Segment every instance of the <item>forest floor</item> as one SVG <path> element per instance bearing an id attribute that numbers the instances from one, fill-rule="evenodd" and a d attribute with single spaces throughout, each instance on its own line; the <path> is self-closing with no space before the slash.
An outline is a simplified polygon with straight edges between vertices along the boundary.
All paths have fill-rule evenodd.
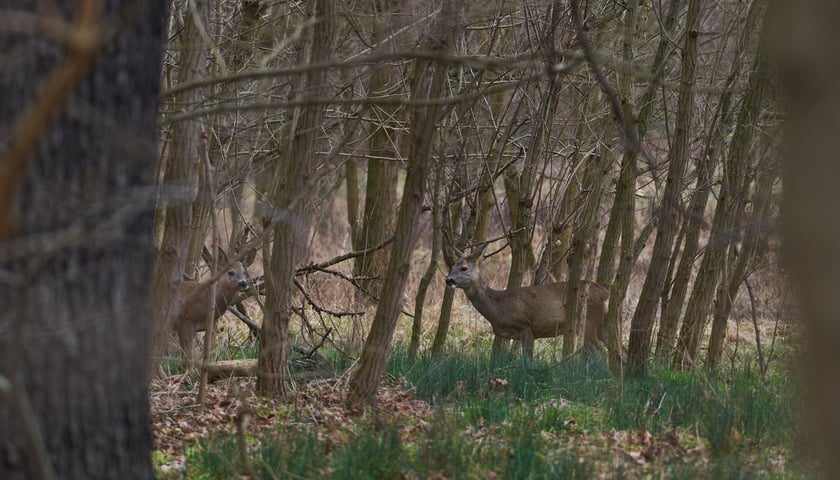
<path id="1" fill-rule="evenodd" d="M 221 435 L 236 435 L 239 414 L 242 410 L 251 412 L 247 433 L 254 437 L 291 423 L 299 423 L 302 417 L 308 419 L 312 426 L 322 427 L 327 431 L 339 432 L 349 430 L 359 419 L 359 415 L 346 409 L 344 405 L 346 386 L 341 378 L 320 379 L 298 384 L 287 400 L 272 400 L 255 394 L 255 379 L 250 378 L 216 382 L 208 385 L 206 402 L 203 406 L 197 402 L 197 389 L 185 390 L 183 375 L 177 375 L 154 381 L 150 395 L 154 449 L 176 460 L 171 466 L 178 467 L 178 459 L 183 460 L 184 450 L 189 444 Z M 377 396 L 377 413 L 381 419 L 390 423 L 404 423 L 408 425 L 422 425 L 433 416 L 433 409 L 425 402 L 416 399 L 408 392 L 397 386 L 381 386 Z"/>
<path id="2" fill-rule="evenodd" d="M 258 466 L 272 462 L 264 447 L 275 439 L 290 457 L 300 451 L 288 443 L 300 440 L 300 431 L 314 439 L 314 453 L 308 467 L 271 467 L 287 473 L 256 474 L 260 478 L 285 478 L 299 474 L 306 478 L 348 478 L 360 475 L 372 478 L 524 478 L 531 475 L 559 478 L 736 478 L 807 478 L 789 441 L 779 439 L 789 418 L 785 416 L 775 387 L 764 389 L 759 381 L 735 393 L 728 390 L 745 384 L 735 377 L 704 386 L 705 377 L 677 376 L 667 373 L 653 383 L 622 387 L 627 396 L 616 404 L 614 383 L 607 372 L 591 366 L 565 371 L 564 365 L 533 365 L 524 370 L 519 361 L 501 367 L 458 357 L 452 362 L 429 362 L 402 375 L 387 374 L 379 391 L 375 411 L 349 412 L 344 405 L 348 375 L 298 381 L 286 401 L 272 400 L 256 395 L 254 378 L 232 379 L 209 384 L 205 406 L 198 405 L 194 376 L 177 375 L 154 381 L 150 395 L 156 468 L 159 478 L 244 478 L 240 451 L 235 446 L 239 438 L 246 438 L 249 453 Z M 368 466 L 336 465 L 341 451 L 356 451 L 356 456 L 382 462 L 401 457 L 398 463 L 371 473 Z M 396 438 L 392 447 L 377 434 L 391 428 Z M 376 438 L 372 452 L 357 451 L 373 434 Z M 390 451 L 388 460 L 375 460 L 379 451 Z M 444 380 L 435 377 L 435 369 L 447 369 Z M 239 421 L 245 411 L 249 422 Z M 707 407 L 720 405 L 720 413 Z M 229 452 L 219 453 L 222 444 Z"/>

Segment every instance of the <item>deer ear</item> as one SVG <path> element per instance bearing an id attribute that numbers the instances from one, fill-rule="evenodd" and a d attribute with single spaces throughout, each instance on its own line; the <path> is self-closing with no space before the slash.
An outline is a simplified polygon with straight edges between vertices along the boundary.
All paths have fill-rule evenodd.
<path id="1" fill-rule="evenodd" d="M 483 253 L 489 242 L 484 242 L 479 246 L 474 248 L 468 258 L 474 261 L 480 258 Z"/>
<path id="2" fill-rule="evenodd" d="M 250 267 L 253 263 L 255 259 L 257 253 L 257 249 L 255 248 L 248 251 L 248 252 L 243 259 L 242 262 L 245 267 Z"/>
<path id="3" fill-rule="evenodd" d="M 463 256 L 463 252 L 462 252 L 453 246 L 446 243 L 444 247 L 447 255 L 454 260 L 459 258 Z"/>
<path id="4" fill-rule="evenodd" d="M 229 258 L 227 254 L 223 248 L 222 247 L 218 247 L 218 260 L 220 265 L 223 266 L 228 264 L 229 262 Z"/>

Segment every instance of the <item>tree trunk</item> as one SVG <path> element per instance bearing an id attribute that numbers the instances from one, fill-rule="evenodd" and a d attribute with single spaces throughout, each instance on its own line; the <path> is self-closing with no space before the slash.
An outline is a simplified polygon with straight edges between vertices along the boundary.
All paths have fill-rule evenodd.
<path id="1" fill-rule="evenodd" d="M 425 299 L 428 288 L 437 272 L 440 253 L 442 248 L 441 219 L 441 210 L 442 206 L 439 201 L 441 197 L 443 173 L 443 162 L 439 162 L 438 167 L 435 173 L 432 213 L 432 243 L 429 264 L 420 281 L 415 298 L 415 305 L 409 349 L 409 361 L 415 362 L 419 350 Z"/>
<path id="2" fill-rule="evenodd" d="M 366 189 L 363 214 L 359 237 L 355 239 L 355 250 L 362 250 L 381 243 L 393 233 L 395 221 L 394 205 L 398 202 L 397 191 L 400 153 L 399 148 L 401 134 L 398 127 L 399 106 L 377 106 L 371 110 L 376 121 L 371 125 L 372 130 L 369 134 Z M 355 258 L 354 276 L 359 277 L 358 283 L 365 293 L 357 291 L 357 299 L 379 298 L 383 282 L 382 277 L 387 267 L 391 247 L 386 247 Z M 372 46 L 387 38 L 378 53 L 385 54 L 393 53 L 397 47 L 392 36 L 396 28 L 392 14 L 400 12 L 392 12 L 389 7 L 396 8 L 395 2 L 383 2 L 376 0 L 370 5 L 376 16 L 373 20 Z M 386 94 L 402 81 L 394 67 L 384 66 L 372 70 L 368 94 L 372 97 L 378 97 Z"/>
<path id="3" fill-rule="evenodd" d="M 770 212 L 772 189 L 778 175 L 774 168 L 768 166 L 760 173 L 754 199 L 752 219 L 749 224 L 742 244 L 742 248 L 732 274 L 725 296 L 716 300 L 717 305 L 707 359 L 707 363 L 710 368 L 716 368 L 720 363 L 725 330 L 721 333 L 716 331 L 714 327 L 719 324 L 725 324 L 732 309 L 732 303 L 741 285 L 747 278 L 747 269 L 759 251 L 759 247 L 764 240 L 766 228 L 770 221 Z"/>
<path id="4" fill-rule="evenodd" d="M 753 206 L 752 217 L 747 226 L 742 244 L 730 276 L 726 285 L 722 285 L 715 302 L 715 309 L 712 329 L 707 356 L 707 366 L 712 369 L 716 368 L 720 363 L 722 357 L 728 319 L 736 296 L 741 285 L 747 279 L 747 269 L 752 262 L 759 248 L 770 220 L 769 218 L 772 190 L 776 177 L 775 169 L 771 167 L 765 167 L 764 171 L 760 172 L 753 200 Z M 745 184 L 744 191 L 749 187 Z"/>
<path id="5" fill-rule="evenodd" d="M 685 368 L 696 365 L 699 355 L 700 345 L 712 302 L 728 250 L 733 242 L 738 213 L 743 204 L 745 192 L 743 187 L 749 164 L 749 159 L 754 137 L 758 129 L 757 124 L 764 95 L 769 85 L 769 65 L 762 52 L 763 48 L 759 46 L 759 52 L 753 71 L 750 76 L 750 85 L 740 111 L 738 120 L 728 155 L 726 172 L 722 184 L 709 241 L 688 303 L 673 360 L 673 367 L 678 368 Z M 717 328 L 724 328 L 725 324 Z"/>
<path id="6" fill-rule="evenodd" d="M 318 180 L 315 171 L 318 141 L 324 112 L 324 106 L 314 105 L 296 109 L 290 124 L 291 139 L 280 163 L 276 165 L 272 192 L 273 206 L 281 220 L 274 224 L 274 243 L 269 257 L 264 259 L 266 286 L 266 300 L 258 363 L 257 390 L 266 395 L 282 397 L 287 394 L 289 342 L 288 334 L 292 308 L 292 296 L 295 267 L 307 251 L 309 233 L 316 206 L 310 197 Z M 335 7 L 332 0 L 318 0 L 311 4 L 311 16 L 317 19 L 312 28 L 311 51 L 307 59 L 312 63 L 324 62 L 331 58 L 335 28 Z M 304 99 L 327 98 L 331 90 L 325 70 L 309 70 L 297 95 Z M 304 46 L 298 55 L 302 63 L 306 57 Z"/>
<path id="7" fill-rule="evenodd" d="M 564 337 L 563 353 L 567 356 L 572 354 L 580 343 L 578 339 L 581 335 L 585 324 L 584 307 L 587 303 L 588 289 L 582 287 L 583 268 L 587 257 L 592 255 L 596 247 L 590 243 L 594 238 L 593 234 L 597 229 L 598 224 L 597 217 L 602 197 L 602 188 L 604 181 L 608 174 L 610 158 L 606 149 L 602 148 L 600 153 L 588 159 L 583 186 L 586 196 L 584 205 L 573 233 L 572 248 L 569 259 L 569 274 L 567 280 L 565 311 L 565 319 L 571 319 L 569 330 Z"/>
<path id="8" fill-rule="evenodd" d="M 358 368 L 352 373 L 347 400 L 348 408 L 357 409 L 374 404 L 376 391 L 383 375 L 398 316 L 401 310 L 403 290 L 410 270 L 411 253 L 416 239 L 419 216 L 422 211 L 426 178 L 430 170 L 433 139 L 442 108 L 439 104 L 418 109 L 413 116 L 409 163 L 402 200 L 400 205 L 393 248 L 386 275 L 385 287 L 361 355 Z M 412 93 L 414 98 L 436 99 L 442 97 L 448 70 L 444 65 L 428 62 L 423 62 L 417 65 Z M 449 33 L 442 23 L 453 21 L 444 14 L 437 28 L 441 29 L 432 44 L 441 51 L 446 47 Z M 452 4 L 445 4 L 444 11 L 452 10 Z"/>
<path id="9" fill-rule="evenodd" d="M 12 201 L 0 201 L 0 218 L 11 212 L 15 228 L 0 220 L 0 268 L 5 274 L 0 286 L 0 302 L 3 306 L 0 341 L 0 478 L 7 480 L 38 478 L 96 479 L 153 478 L 150 457 L 152 443 L 148 400 L 150 285 L 154 257 L 152 233 L 154 201 L 153 186 L 157 136 L 156 121 L 167 2 L 155 1 L 133 7 L 133 19 L 101 45 L 81 41 L 74 50 L 40 37 L 36 30 L 27 36 L 0 29 L 0 42 L 7 64 L 0 76 L 0 117 L 5 121 L 0 149 L 0 195 Z M 110 2 L 107 13 L 76 2 L 56 2 L 81 38 L 94 38 L 111 24 L 106 17 L 138 4 L 131 2 Z M 5 2 L 5 8 L 38 16 L 40 9 L 30 1 Z M 8 169 L 19 164 L 20 176 Z"/>
<path id="10" fill-rule="evenodd" d="M 726 89 L 719 101 L 714 119 L 707 138 L 707 143 L 697 162 L 697 183 L 689 204 L 685 221 L 685 237 L 683 249 L 677 269 L 674 275 L 669 299 L 660 322 L 660 327 L 657 337 L 656 358 L 662 362 L 673 355 L 677 332 L 684 309 L 689 284 L 698 255 L 701 229 L 705 223 L 706 206 L 714 183 L 713 174 L 718 162 L 717 145 L 724 143 L 732 120 L 732 110 L 731 105 L 736 83 L 740 78 L 743 65 L 742 54 L 747 48 L 753 36 L 756 21 L 760 19 L 758 13 L 763 2 L 759 0 L 752 4 L 736 50 L 736 57 L 726 82 Z"/>
<path id="11" fill-rule="evenodd" d="M 704 223 L 704 215 L 712 185 L 712 170 L 715 156 L 710 153 L 699 160 L 697 172 L 698 176 L 696 189 L 692 195 L 684 222 L 685 231 L 683 249 L 681 253 L 680 260 L 673 278 L 669 299 L 660 322 L 660 327 L 657 337 L 656 358 L 662 360 L 673 354 L 674 342 L 684 305 L 685 298 L 699 247 L 701 228 Z"/>
<path id="12" fill-rule="evenodd" d="M 669 171 L 662 202 L 662 212 L 653 249 L 651 261 L 631 324 L 628 364 L 631 373 L 638 374 L 646 369 L 649 355 L 654 320 L 660 295 L 665 285 L 665 274 L 672 247 L 673 238 L 678 227 L 680 204 L 680 195 L 689 154 L 688 146 L 694 107 L 694 88 L 698 32 L 697 28 L 701 2 L 697 0 L 689 0 L 683 51 L 683 57 L 674 144 L 669 157 Z"/>
<path id="13" fill-rule="evenodd" d="M 163 180 L 162 205 L 157 208 L 164 209 L 165 220 L 161 247 L 156 260 L 152 283 L 151 299 L 152 311 L 151 374 L 155 374 L 169 346 L 173 322 L 179 307 L 179 287 L 184 274 L 192 236 L 193 202 L 195 198 L 200 166 L 207 152 L 208 140 L 202 122 L 197 119 L 173 124 L 170 157 L 167 161 Z M 184 83 L 205 77 L 206 46 L 196 22 L 207 23 L 209 6 L 206 1 L 198 1 L 195 8 L 204 18 L 195 21 L 192 9 L 187 9 L 184 28 L 179 39 L 180 44 L 178 83 Z M 192 89 L 181 92 L 173 99 L 174 103 L 189 108 L 200 103 L 202 96 L 202 89 Z"/>
<path id="14" fill-rule="evenodd" d="M 360 233 L 360 237 L 356 243 L 356 250 L 363 250 L 381 243 L 392 234 L 395 220 L 393 207 L 397 202 L 397 191 L 399 163 L 395 161 L 370 158 L 368 162 L 365 201 Z M 382 282 L 381 277 L 384 273 L 391 248 L 383 248 L 356 258 L 355 276 L 360 277 L 359 283 L 368 295 L 378 299 Z M 371 156 L 395 155 L 393 149 L 388 150 L 385 127 L 381 125 L 372 136 L 370 148 Z"/>
<path id="15" fill-rule="evenodd" d="M 808 402 L 803 410 L 810 432 L 808 444 L 815 448 L 819 461 L 819 471 L 825 479 L 840 478 L 840 457 L 837 453 L 840 437 L 840 386 L 837 375 L 840 368 L 840 299 L 837 290 L 840 279 L 840 217 L 833 210 L 840 202 L 840 191 L 837 187 L 840 170 L 837 154 L 840 149 L 840 138 L 837 134 L 840 123 L 840 60 L 835 48 L 840 42 L 840 12 L 835 1 L 807 0 L 798 2 L 776 2 L 775 18 L 784 18 L 775 25 L 785 30 L 782 42 L 778 43 L 786 61 L 785 70 L 792 92 L 788 148 L 783 165 L 783 228 L 786 262 L 797 288 L 807 330 L 803 373 L 806 382 Z"/>

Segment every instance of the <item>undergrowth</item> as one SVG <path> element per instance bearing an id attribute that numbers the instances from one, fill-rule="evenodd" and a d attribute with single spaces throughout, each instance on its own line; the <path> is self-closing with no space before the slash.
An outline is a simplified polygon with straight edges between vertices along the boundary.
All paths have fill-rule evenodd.
<path id="1" fill-rule="evenodd" d="M 307 425 L 305 417 L 278 427 L 275 433 L 248 442 L 256 474 L 262 478 L 539 478 L 584 479 L 606 474 L 609 478 L 805 478 L 795 453 L 800 434 L 796 427 L 797 387 L 788 379 L 771 376 L 764 379 L 753 367 L 744 364 L 716 373 L 704 371 L 677 372 L 654 364 L 642 377 L 616 379 L 600 355 L 578 355 L 564 361 L 527 360 L 517 357 L 491 362 L 486 351 L 456 353 L 437 358 L 424 357 L 411 364 L 404 349 L 398 347 L 391 357 L 387 371 L 417 397 L 436 407 L 434 415 L 406 435 L 404 426 L 365 416 L 353 428 L 338 435 Z M 227 478 L 244 473 L 235 441 L 229 436 L 196 442 L 187 452 L 186 478 Z"/>

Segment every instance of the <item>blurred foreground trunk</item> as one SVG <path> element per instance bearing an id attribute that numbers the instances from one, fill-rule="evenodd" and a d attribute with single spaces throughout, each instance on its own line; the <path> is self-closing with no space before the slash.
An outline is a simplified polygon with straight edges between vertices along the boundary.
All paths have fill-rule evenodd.
<path id="1" fill-rule="evenodd" d="M 67 35 L 47 41 L 39 33 L 48 29 L 19 34 L 12 29 L 0 29 L 0 93 L 0 199 L 0 219 L 11 212 L 13 230 L 0 220 L 0 306 L 0 475 L 1 479 L 153 479 L 148 391 L 149 328 L 151 313 L 148 302 L 153 256 L 154 167 L 157 137 L 156 123 L 166 2 L 108 2 L 108 8 L 98 9 L 99 2 L 50 2 L 49 9 L 37 1 L 4 2 L 4 15 L 21 14 L 41 25 L 39 5 L 67 22 Z M 130 10 L 131 18 L 120 16 Z"/>
<path id="2" fill-rule="evenodd" d="M 809 391 L 810 408 L 805 409 L 814 438 L 813 443 L 822 462 L 822 472 L 825 478 L 840 478 L 840 458 L 837 454 L 840 438 L 840 382 L 837 373 L 840 369 L 840 296 L 837 291 L 840 280 L 840 218 L 834 209 L 840 204 L 840 190 L 836 184 L 840 174 L 840 138 L 837 134 L 840 124 L 840 57 L 836 53 L 836 47 L 840 42 L 840 4 L 829 0 L 808 0 L 800 2 L 777 2 L 781 10 L 775 19 L 782 30 L 782 37 L 778 40 L 792 92 L 793 108 L 790 118 L 790 149 L 783 164 L 784 196 L 783 224 L 787 264 L 796 282 L 808 329 L 807 366 L 804 370 Z"/>

